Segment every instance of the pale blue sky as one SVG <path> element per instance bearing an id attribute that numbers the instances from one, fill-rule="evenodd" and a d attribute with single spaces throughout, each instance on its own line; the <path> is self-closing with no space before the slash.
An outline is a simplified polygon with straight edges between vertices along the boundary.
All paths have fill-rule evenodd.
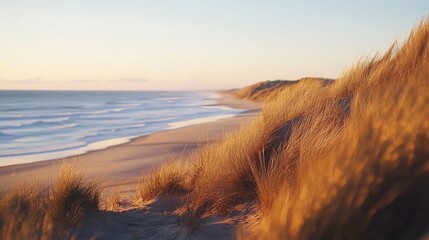
<path id="1" fill-rule="evenodd" d="M 334 78 L 360 58 L 385 50 L 395 40 L 403 41 L 409 32 L 429 11 L 429 0 L 391 1 L 267 1 L 245 0 L 129 1 L 96 1 L 92 0 L 76 1 L 41 1 L 0 0 L 0 89 L 88 89 L 147 90 L 222 89 L 242 86 L 269 79 L 295 79 L 307 76 L 316 76 Z"/>

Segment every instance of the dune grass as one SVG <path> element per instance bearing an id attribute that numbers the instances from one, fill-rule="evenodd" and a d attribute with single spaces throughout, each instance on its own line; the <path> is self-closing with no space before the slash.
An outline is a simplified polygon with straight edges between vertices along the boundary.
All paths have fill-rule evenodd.
<path id="1" fill-rule="evenodd" d="M 329 84 L 313 79 L 306 79 L 290 85 L 273 89 L 264 103 L 261 114 L 251 123 L 241 127 L 238 132 L 226 135 L 223 139 L 207 145 L 191 156 L 190 166 L 186 169 L 165 165 L 162 169 L 180 169 L 180 176 L 171 181 L 158 175 L 166 175 L 165 171 L 151 173 L 144 188 L 159 189 L 144 195 L 150 197 L 176 191 L 169 186 L 184 186 L 188 190 L 181 193 L 189 206 L 198 209 L 199 214 L 187 214 L 196 218 L 189 222 L 195 222 L 202 216 L 202 212 L 225 215 L 236 211 L 238 205 L 245 203 L 257 205 L 262 214 L 261 222 L 250 229 L 242 229 L 239 236 L 243 238 L 288 239 L 372 239 L 419 238 L 427 229 L 427 221 L 429 217 L 428 192 L 425 188 L 429 182 L 429 84 L 429 20 L 425 20 L 412 31 L 407 41 L 400 48 L 395 43 L 385 54 L 362 60 L 346 71 L 335 81 Z"/>
<path id="2" fill-rule="evenodd" d="M 0 238 L 5 240 L 10 239 L 71 239 L 74 234 L 67 232 L 70 228 L 77 225 L 85 216 L 98 211 L 100 198 L 101 188 L 97 181 L 84 179 L 83 171 L 72 162 L 64 162 L 61 167 L 57 181 L 54 184 L 47 187 L 41 186 L 36 183 L 20 183 L 0 195 Z"/>
<path id="3" fill-rule="evenodd" d="M 104 200 L 103 209 L 109 211 L 116 211 L 120 208 L 122 201 L 122 197 L 121 195 L 124 191 L 124 185 L 122 184 L 118 184 L 117 186 L 111 189 L 109 193 L 105 196 L 104 195 Z"/>
<path id="4" fill-rule="evenodd" d="M 187 235 L 189 235 L 193 233 L 198 230 L 200 226 L 204 223 L 204 220 L 203 215 L 205 214 L 206 210 L 206 206 L 202 206 L 200 205 L 196 206 L 190 205 L 186 205 L 185 208 L 184 212 L 180 215 L 179 220 L 179 226 L 186 231 Z"/>
<path id="5" fill-rule="evenodd" d="M 47 206 L 47 193 L 40 190 L 40 188 L 36 183 L 30 184 L 24 183 L 20 183 L 9 191 L 1 195 L 0 204 L 0 239 L 38 239 L 43 226 L 44 216 Z"/>
<path id="6" fill-rule="evenodd" d="M 139 182 L 138 187 L 137 194 L 136 198 L 137 202 L 145 202 L 154 198 L 158 196 L 173 195 L 179 195 L 183 194 L 187 192 L 185 181 L 185 175 L 187 171 L 187 166 L 184 162 L 180 160 L 172 161 L 163 164 L 159 167 L 143 175 Z"/>
<path id="7" fill-rule="evenodd" d="M 423 219 L 429 218 L 429 206 L 426 202 L 429 196 L 429 192 L 423 188 L 429 181 L 429 128 L 429 96 L 428 92 L 429 70 L 429 24 L 426 20 L 412 32 L 408 41 L 400 48 L 393 47 L 383 56 L 362 63 L 347 72 L 327 89 L 326 96 L 332 96 L 308 109 L 290 137 L 283 156 L 287 162 L 293 155 L 297 164 L 295 180 L 292 184 L 286 180 L 278 193 L 270 211 L 264 215 L 260 225 L 241 236 L 245 238 L 262 236 L 273 239 L 416 239 L 426 232 L 427 224 Z"/>
<path id="8" fill-rule="evenodd" d="M 235 89 L 225 92 L 232 94 L 237 98 L 246 99 L 258 102 L 268 101 L 276 97 L 278 92 L 290 86 L 303 81 L 312 81 L 319 82 L 325 85 L 332 83 L 333 81 L 332 79 L 320 78 L 312 78 L 306 77 L 308 78 L 303 78 L 296 80 L 288 81 L 290 80 L 277 80 L 269 81 L 269 80 L 261 82 L 239 89 Z"/>
<path id="9" fill-rule="evenodd" d="M 50 202 L 49 215 L 55 222 L 65 226 L 75 225 L 85 216 L 99 210 L 101 189 L 99 181 L 85 179 L 83 170 L 78 168 L 75 164 L 65 162 L 61 167 L 58 178 L 53 187 Z"/>

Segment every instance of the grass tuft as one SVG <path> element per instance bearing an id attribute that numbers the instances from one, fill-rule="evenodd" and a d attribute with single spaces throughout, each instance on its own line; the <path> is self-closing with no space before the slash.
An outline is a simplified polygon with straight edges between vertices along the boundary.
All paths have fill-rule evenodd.
<path id="1" fill-rule="evenodd" d="M 207 208 L 207 205 L 199 205 L 195 206 L 191 205 L 187 205 L 184 212 L 180 217 L 180 220 L 179 225 L 181 228 L 186 229 L 186 231 L 188 235 L 193 233 L 204 223 L 204 219 L 203 216 L 206 212 Z"/>
<path id="2" fill-rule="evenodd" d="M 38 239 L 70 239 L 74 237 L 74 233 L 69 231 L 73 225 L 77 224 L 86 216 L 98 210 L 101 189 L 96 181 L 88 181 L 83 178 L 83 171 L 70 162 L 64 162 L 61 168 L 58 179 L 55 185 L 46 187 L 41 186 L 36 183 L 21 183 L 0 195 L 0 239 L 23 239 L 27 240 Z"/>
<path id="3" fill-rule="evenodd" d="M 118 210 L 122 202 L 121 199 L 121 194 L 123 193 L 124 189 L 124 185 L 120 184 L 119 185 L 112 189 L 108 196 L 106 198 L 105 209 L 109 211 L 114 211 Z"/>
<path id="4" fill-rule="evenodd" d="M 83 171 L 77 168 L 73 163 L 66 162 L 62 164 L 56 184 L 53 187 L 51 198 L 50 215 L 55 222 L 65 226 L 70 226 L 76 224 L 85 216 L 98 211 L 100 200 L 101 188 L 96 180 L 85 180 L 84 177 Z"/>
<path id="5" fill-rule="evenodd" d="M 0 239 L 37 239 L 41 234 L 44 218 L 44 212 L 46 211 L 47 203 L 47 196 L 46 192 L 41 192 L 37 183 L 30 184 L 26 183 L 21 183 L 2 195 L 0 201 L 0 224 L 1 234 Z"/>
<path id="6" fill-rule="evenodd" d="M 147 174 L 142 176 L 139 182 L 137 194 L 137 200 L 144 202 L 152 199 L 158 196 L 171 195 L 181 195 L 187 192 L 187 189 L 185 185 L 186 165 L 181 160 L 177 160 L 166 163 L 162 165 L 157 169 L 153 170 Z"/>

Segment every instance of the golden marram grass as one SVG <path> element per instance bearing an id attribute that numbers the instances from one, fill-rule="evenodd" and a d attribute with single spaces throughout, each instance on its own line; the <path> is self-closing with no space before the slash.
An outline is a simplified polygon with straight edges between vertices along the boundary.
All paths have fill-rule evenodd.
<path id="1" fill-rule="evenodd" d="M 244 126 L 236 133 L 227 135 L 222 139 L 204 147 L 192 156 L 189 168 L 183 169 L 178 165 L 174 165 L 177 172 L 188 171 L 187 178 L 178 178 L 177 185 L 184 186 L 189 190 L 182 192 L 188 204 L 197 208 L 204 206 L 207 212 L 214 214 L 232 214 L 240 204 L 255 204 L 259 207 L 261 219 L 254 227 L 239 229 L 239 238 L 302 239 L 406 239 L 422 237 L 426 232 L 429 213 L 429 192 L 427 188 L 429 181 L 429 48 L 429 20 L 425 20 L 412 31 L 407 41 L 400 48 L 395 44 L 383 55 L 360 61 L 332 83 L 315 79 L 305 79 L 293 84 L 272 89 L 264 101 L 261 114 L 251 124 Z M 253 90 L 246 88 L 244 96 Z"/>

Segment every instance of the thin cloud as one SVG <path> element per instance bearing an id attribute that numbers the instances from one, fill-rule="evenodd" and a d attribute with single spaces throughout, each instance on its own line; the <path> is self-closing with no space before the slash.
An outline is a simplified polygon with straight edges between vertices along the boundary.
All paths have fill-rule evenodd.
<path id="1" fill-rule="evenodd" d="M 66 82 L 71 83 L 75 83 L 82 84 L 82 83 L 84 84 L 94 82 L 94 80 L 84 79 L 77 79 L 75 80 L 69 80 Z"/>
<path id="2" fill-rule="evenodd" d="M 97 82 L 101 82 L 120 83 L 125 83 L 123 82 L 132 83 L 145 83 L 150 81 L 148 79 L 138 78 L 127 78 L 125 79 L 112 79 L 104 80 L 86 79 L 79 79 L 69 80 L 66 82 L 70 83 L 85 84 Z"/>
<path id="3" fill-rule="evenodd" d="M 130 78 L 128 79 L 115 79 L 110 81 L 113 82 L 122 82 L 137 83 L 145 83 L 150 81 L 148 79 L 140 78 L 142 79 L 138 78 Z"/>
<path id="4" fill-rule="evenodd" d="M 17 80 L 13 79 L 0 79 L 0 82 L 10 84 L 21 84 L 23 85 L 28 84 L 32 84 L 40 82 L 40 79 L 18 79 L 20 80 L 16 79 Z"/>

